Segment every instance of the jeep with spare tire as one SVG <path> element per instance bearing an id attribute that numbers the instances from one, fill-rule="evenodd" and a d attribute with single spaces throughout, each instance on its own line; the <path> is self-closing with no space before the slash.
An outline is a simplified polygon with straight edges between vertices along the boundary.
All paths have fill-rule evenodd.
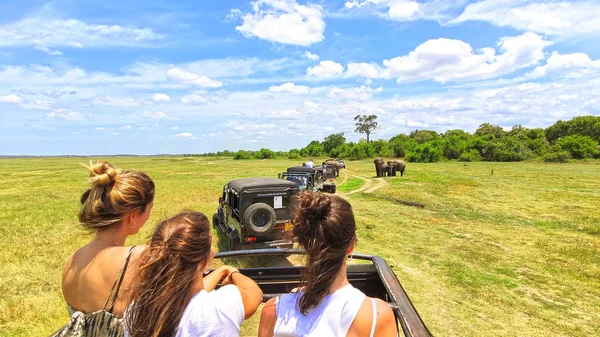
<path id="1" fill-rule="evenodd" d="M 291 207 L 292 197 L 299 193 L 299 186 L 295 182 L 273 178 L 246 178 L 233 180 L 224 186 L 217 211 L 213 216 L 213 227 L 221 231 L 226 236 L 227 241 L 223 246 L 230 250 L 262 248 L 291 248 L 293 244 L 293 237 L 291 221 Z"/>

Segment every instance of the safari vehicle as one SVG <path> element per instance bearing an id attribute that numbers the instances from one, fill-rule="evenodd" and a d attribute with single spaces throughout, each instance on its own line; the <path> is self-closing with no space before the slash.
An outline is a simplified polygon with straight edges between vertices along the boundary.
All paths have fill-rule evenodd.
<path id="1" fill-rule="evenodd" d="M 337 161 L 340 165 L 340 167 L 344 169 L 346 168 L 345 163 L 346 162 L 342 159 L 335 159 L 335 161 Z"/>
<path id="2" fill-rule="evenodd" d="M 320 191 L 324 188 L 324 184 L 326 180 L 326 177 L 323 171 L 324 169 L 321 165 L 314 168 L 312 168 L 301 166 L 296 167 L 291 167 L 286 170 L 288 172 L 280 173 L 277 178 L 296 183 L 299 187 L 299 191 L 308 190 L 314 192 Z"/>
<path id="3" fill-rule="evenodd" d="M 276 247 L 284 247 L 291 248 L 293 244 L 293 237 L 291 221 L 291 197 L 299 193 L 299 187 L 295 182 L 272 178 L 246 178 L 231 181 L 224 186 L 222 195 L 219 199 L 219 206 L 212 219 L 213 227 L 220 229 L 227 238 L 227 250 Z"/>
<path id="4" fill-rule="evenodd" d="M 338 173 L 338 169 L 335 167 L 331 165 L 327 165 L 323 166 L 323 173 L 325 180 L 324 179 L 322 190 L 326 192 L 333 193 L 337 192 L 336 191 L 336 178 Z"/>
<path id="5" fill-rule="evenodd" d="M 384 259 L 380 257 L 356 253 L 351 253 L 352 258 L 366 263 L 347 264 L 347 277 L 349 282 L 368 296 L 382 299 L 388 303 L 395 315 L 398 336 L 413 337 L 428 337 L 432 336 L 398 279 Z M 239 268 L 240 272 L 252 279 L 257 283 L 263 292 L 263 302 L 289 292 L 299 285 L 303 266 L 281 266 L 279 267 L 245 268 Z M 271 256 L 270 260 L 278 257 L 283 258 L 292 254 L 306 254 L 302 249 L 261 249 L 257 250 L 246 250 L 231 252 L 217 252 L 214 258 L 223 258 L 247 256 Z"/>

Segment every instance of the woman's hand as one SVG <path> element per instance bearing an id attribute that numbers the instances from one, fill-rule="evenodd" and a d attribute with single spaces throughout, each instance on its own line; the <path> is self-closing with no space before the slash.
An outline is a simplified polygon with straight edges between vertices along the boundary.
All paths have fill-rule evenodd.
<path id="1" fill-rule="evenodd" d="M 215 289 L 218 283 L 222 282 L 222 285 L 230 284 L 225 281 L 230 277 L 230 276 L 233 271 L 237 271 L 237 269 L 233 267 L 229 266 L 223 265 L 214 270 L 208 275 L 204 276 L 203 281 L 204 285 L 204 289 L 209 292 Z"/>

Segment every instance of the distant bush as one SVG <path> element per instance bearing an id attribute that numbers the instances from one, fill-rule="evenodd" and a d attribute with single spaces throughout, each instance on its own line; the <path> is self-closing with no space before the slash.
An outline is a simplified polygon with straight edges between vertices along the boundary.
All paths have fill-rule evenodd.
<path id="1" fill-rule="evenodd" d="M 288 159 L 298 159 L 300 156 L 300 151 L 297 149 L 291 149 L 288 154 Z"/>
<path id="2" fill-rule="evenodd" d="M 552 152 L 548 153 L 542 157 L 543 161 L 545 162 L 564 163 L 568 162 L 568 161 L 570 157 L 569 153 L 566 151 L 559 151 L 555 152 Z"/>
<path id="3" fill-rule="evenodd" d="M 598 143 L 588 136 L 574 135 L 570 135 L 558 139 L 556 143 L 561 149 L 568 152 L 573 158 L 578 159 L 591 158 L 595 156 L 598 151 L 597 147 Z"/>
<path id="4" fill-rule="evenodd" d="M 252 157 L 252 156 L 251 152 L 243 150 L 240 150 L 236 152 L 233 158 L 235 160 L 242 160 L 251 159 Z"/>
<path id="5" fill-rule="evenodd" d="M 257 159 L 276 159 L 276 154 L 275 152 L 271 150 L 266 148 L 262 148 L 262 149 L 254 154 L 254 157 Z"/>
<path id="6" fill-rule="evenodd" d="M 467 152 L 462 153 L 459 157 L 457 161 L 466 162 L 474 162 L 481 161 L 482 159 L 480 154 L 477 150 L 473 149 L 472 149 Z"/>

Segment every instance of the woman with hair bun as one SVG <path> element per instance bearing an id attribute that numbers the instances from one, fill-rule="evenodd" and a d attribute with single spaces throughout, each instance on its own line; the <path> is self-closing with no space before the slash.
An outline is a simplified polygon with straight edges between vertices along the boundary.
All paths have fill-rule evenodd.
<path id="1" fill-rule="evenodd" d="M 90 334 L 101 336 L 122 336 L 123 330 L 120 317 L 128 303 L 126 293 L 132 278 L 132 268 L 127 268 L 143 249 L 143 247 L 124 247 L 127 237 L 138 233 L 150 216 L 153 205 L 155 186 L 151 178 L 143 172 L 132 170 L 119 170 L 109 163 L 101 161 L 86 167 L 90 174 L 90 187 L 83 194 L 80 200 L 81 204 L 79 219 L 82 226 L 94 235 L 91 241 L 70 256 L 65 265 L 62 280 L 62 291 L 71 315 L 71 322 L 56 333 L 61 336 L 83 336 Z"/>
<path id="2" fill-rule="evenodd" d="M 125 314 L 126 336 L 135 337 L 220 337 L 239 336 L 241 322 L 253 315 L 262 301 L 262 291 L 255 282 L 232 267 L 224 266 L 218 268 L 208 275 L 202 275 L 209 271 L 215 252 L 212 242 L 211 227 L 207 218 L 203 213 L 191 211 L 182 211 L 177 215 L 162 222 L 158 225 L 147 247 L 140 256 L 138 274 L 134 280 L 130 298 L 132 302 Z M 223 285 L 218 290 L 214 290 L 221 280 Z"/>
<path id="3" fill-rule="evenodd" d="M 356 243 L 356 225 L 351 206 L 347 201 L 337 196 L 305 191 L 298 196 L 293 215 L 294 233 L 298 238 L 300 246 L 307 251 L 307 261 L 298 290 L 268 301 L 263 308 L 259 326 L 259 337 L 302 336 L 330 336 L 334 337 L 357 336 L 397 336 L 395 317 L 388 304 L 381 300 L 367 297 L 359 290 L 350 285 L 346 275 L 347 256 L 352 253 Z"/>

